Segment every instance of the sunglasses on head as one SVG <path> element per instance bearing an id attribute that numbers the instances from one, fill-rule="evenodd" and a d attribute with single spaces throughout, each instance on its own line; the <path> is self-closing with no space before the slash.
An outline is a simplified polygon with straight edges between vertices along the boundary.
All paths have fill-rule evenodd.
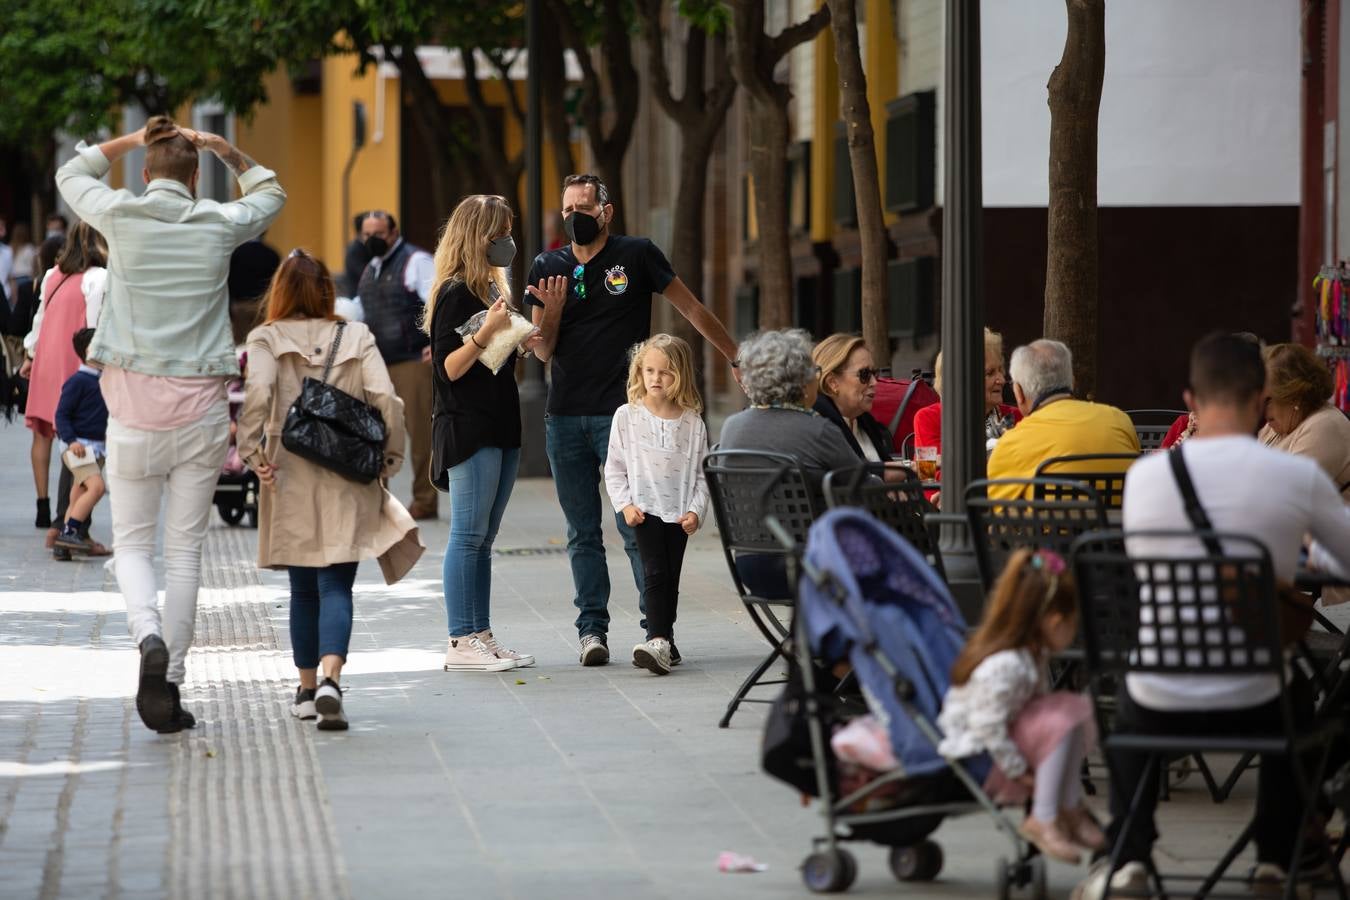
<path id="1" fill-rule="evenodd" d="M 573 269 L 572 276 L 573 281 L 572 288 L 574 295 L 579 299 L 584 300 L 586 296 L 586 287 L 584 282 L 585 268 L 584 264 L 579 264 Z"/>

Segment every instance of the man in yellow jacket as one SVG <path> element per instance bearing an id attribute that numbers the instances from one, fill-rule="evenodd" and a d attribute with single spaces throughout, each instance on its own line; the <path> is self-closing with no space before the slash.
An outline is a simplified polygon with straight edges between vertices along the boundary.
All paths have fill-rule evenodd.
<path id="1" fill-rule="evenodd" d="M 1129 416 L 1112 406 L 1073 399 L 1072 354 L 1062 342 L 1042 339 L 1017 348 L 1012 355 L 1009 368 L 1016 401 L 1025 418 L 1000 438 L 987 464 L 988 479 L 1032 478 L 1040 464 L 1053 457 L 1094 454 L 1140 454 L 1139 440 Z M 1130 460 L 1111 460 L 1078 465 L 1079 470 L 1099 472 L 1124 471 L 1130 465 Z M 1018 495 L 1016 487 L 991 487 L 990 496 L 1011 499 Z M 1074 464 L 1067 464 L 1062 471 L 1074 470 Z"/>

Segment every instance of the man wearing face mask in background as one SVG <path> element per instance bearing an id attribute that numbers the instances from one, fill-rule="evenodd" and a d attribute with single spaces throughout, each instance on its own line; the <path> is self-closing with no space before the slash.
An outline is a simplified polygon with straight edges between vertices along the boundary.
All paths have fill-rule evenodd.
<path id="1" fill-rule="evenodd" d="M 361 301 L 365 323 L 373 333 L 397 394 L 404 404 L 413 481 L 413 498 L 407 509 L 416 520 L 437 518 L 438 496 L 430 480 L 432 409 L 433 392 L 430 339 L 420 328 L 423 311 L 435 273 L 432 255 L 402 239 L 393 216 L 384 211 L 374 210 L 366 214 L 360 229 L 370 260 L 361 276 L 356 293 Z"/>
<path id="2" fill-rule="evenodd" d="M 553 360 L 546 423 L 547 451 L 559 499 L 568 523 L 568 551 L 575 587 L 582 666 L 604 665 L 610 656 L 607 647 L 609 580 L 602 539 L 600 475 L 606 459 L 613 413 L 626 402 L 629 348 L 651 335 L 651 294 L 661 293 L 731 362 L 737 347 L 722 324 L 674 273 L 664 254 L 649 239 L 609 234 L 614 212 L 605 185 L 593 174 L 567 176 L 563 184 L 562 213 L 569 244 L 536 256 L 527 278 L 527 299 L 543 339 L 534 352 L 541 361 Z M 631 565 L 639 599 L 643 589 L 642 569 L 633 533 L 620 514 L 615 517 Z M 679 662 L 678 651 L 672 646 L 672 662 Z"/>

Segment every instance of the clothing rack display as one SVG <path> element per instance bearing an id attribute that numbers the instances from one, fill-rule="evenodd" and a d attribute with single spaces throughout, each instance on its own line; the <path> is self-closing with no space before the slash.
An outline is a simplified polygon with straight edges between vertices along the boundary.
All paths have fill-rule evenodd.
<path id="1" fill-rule="evenodd" d="M 1335 380 L 1334 402 L 1340 410 L 1350 412 L 1350 266 L 1343 262 L 1336 266 L 1325 266 L 1320 270 L 1313 283 L 1317 304 L 1316 317 L 1317 353 L 1327 359 Z"/>

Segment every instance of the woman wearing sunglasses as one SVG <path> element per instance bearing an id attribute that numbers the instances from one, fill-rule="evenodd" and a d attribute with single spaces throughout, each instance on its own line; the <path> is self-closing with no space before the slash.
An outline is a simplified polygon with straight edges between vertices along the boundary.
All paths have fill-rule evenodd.
<path id="1" fill-rule="evenodd" d="M 886 427 L 876 420 L 870 413 L 876 391 L 878 373 L 872 355 L 861 336 L 840 333 L 829 336 L 820 342 L 813 351 L 813 361 L 819 368 L 819 392 L 813 408 L 819 414 L 834 423 L 842 432 L 847 442 L 859 459 L 872 462 L 886 462 L 893 458 L 892 437 Z"/>

